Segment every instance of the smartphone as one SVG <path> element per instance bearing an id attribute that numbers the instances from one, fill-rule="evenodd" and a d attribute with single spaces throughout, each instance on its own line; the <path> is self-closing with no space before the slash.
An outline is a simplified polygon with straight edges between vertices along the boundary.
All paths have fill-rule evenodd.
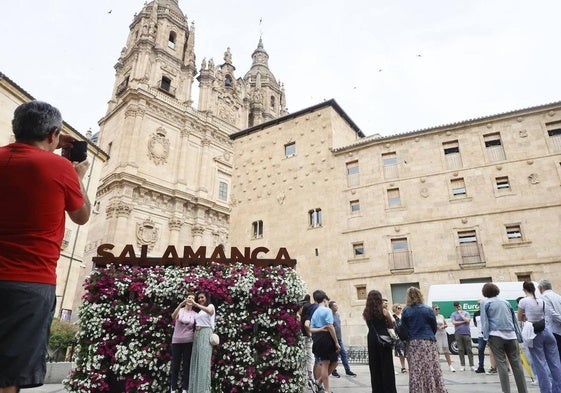
<path id="1" fill-rule="evenodd" d="M 68 148 L 62 148 L 62 156 L 73 162 L 81 162 L 87 159 L 87 151 L 88 141 L 72 141 L 72 147 Z"/>

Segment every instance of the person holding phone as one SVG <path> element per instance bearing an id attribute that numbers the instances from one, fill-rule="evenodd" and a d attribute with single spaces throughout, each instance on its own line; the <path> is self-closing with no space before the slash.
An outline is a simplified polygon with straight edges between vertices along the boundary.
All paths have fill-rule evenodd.
<path id="1" fill-rule="evenodd" d="M 63 118 L 58 110 L 46 102 L 32 101 L 18 106 L 15 111 L 12 126 L 15 142 L 0 148 L 0 249 L 0 374 L 0 393 L 11 393 L 23 388 L 42 386 L 46 371 L 46 352 L 49 333 L 55 306 L 56 267 L 65 230 L 65 213 L 78 225 L 86 224 L 90 216 L 90 204 L 81 181 L 85 175 L 89 165 L 87 161 L 73 163 L 54 153 L 57 148 L 69 146 L 74 139 L 61 134 Z"/>

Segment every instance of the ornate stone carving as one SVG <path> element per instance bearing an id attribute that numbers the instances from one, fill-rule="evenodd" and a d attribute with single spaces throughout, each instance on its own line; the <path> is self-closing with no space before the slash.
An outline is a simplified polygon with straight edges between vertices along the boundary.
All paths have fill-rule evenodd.
<path id="1" fill-rule="evenodd" d="M 119 201 L 117 202 L 112 204 L 108 206 L 106 211 L 108 217 L 128 217 L 132 211 L 132 207 L 124 202 L 123 201 Z"/>
<path id="2" fill-rule="evenodd" d="M 519 132 L 519 136 L 522 138 L 526 138 L 528 135 L 528 134 L 527 130 L 520 130 Z"/>
<path id="3" fill-rule="evenodd" d="M 277 202 L 281 205 L 285 204 L 284 203 L 284 202 L 286 196 L 284 192 L 282 192 L 278 194 L 276 200 L 277 198 Z"/>
<path id="4" fill-rule="evenodd" d="M 141 223 L 137 223 L 136 238 L 137 236 L 137 244 L 139 247 L 143 245 L 147 245 L 149 250 L 153 248 L 158 238 L 158 233 L 159 231 L 154 222 L 150 217 Z"/>
<path id="5" fill-rule="evenodd" d="M 530 184 L 538 184 L 540 181 L 537 173 L 533 173 L 528 176 L 528 180 Z"/>
<path id="6" fill-rule="evenodd" d="M 183 223 L 183 222 L 181 219 L 177 218 L 171 218 L 168 223 L 170 230 L 180 230 Z"/>
<path id="7" fill-rule="evenodd" d="M 170 142 L 166 135 L 166 131 L 162 128 L 158 128 L 156 133 L 152 134 L 148 142 L 148 157 L 157 165 L 161 164 L 166 163 L 169 155 L 170 147 Z"/>
<path id="8" fill-rule="evenodd" d="M 429 192 L 428 189 L 429 188 L 423 187 L 420 192 L 420 194 L 423 198 L 427 198 L 429 196 Z"/>
<path id="9" fill-rule="evenodd" d="M 202 225 L 198 224 L 197 224 L 192 227 L 192 235 L 195 236 L 201 236 L 204 234 L 205 230 L 205 229 Z"/>

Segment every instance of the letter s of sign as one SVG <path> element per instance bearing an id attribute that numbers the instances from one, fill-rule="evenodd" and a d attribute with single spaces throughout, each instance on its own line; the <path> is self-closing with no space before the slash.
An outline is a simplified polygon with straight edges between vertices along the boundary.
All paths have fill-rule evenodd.
<path id="1" fill-rule="evenodd" d="M 101 244 L 97 249 L 98 256 L 103 257 L 115 258 L 112 252 L 109 252 L 110 249 L 111 251 L 114 247 L 114 245 L 112 244 Z"/>

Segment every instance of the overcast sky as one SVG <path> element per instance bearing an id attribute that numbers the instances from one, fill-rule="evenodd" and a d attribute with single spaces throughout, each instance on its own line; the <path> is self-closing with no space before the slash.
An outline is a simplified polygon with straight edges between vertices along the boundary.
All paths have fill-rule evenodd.
<path id="1" fill-rule="evenodd" d="M 179 6 L 196 27 L 195 49 L 198 68 L 203 58 L 213 57 L 217 65 L 222 63 L 224 50 L 230 46 L 238 77 L 243 77 L 251 65 L 251 55 L 262 35 L 271 71 L 285 85 L 288 111 L 295 112 L 333 97 L 367 136 L 376 133 L 391 135 L 561 100 L 561 2 L 557 0 L 385 0 L 285 0 L 281 1 L 245 0 L 179 0 Z M 50 102 L 61 109 L 65 120 L 80 132 L 98 131 L 97 121 L 105 114 L 114 82 L 114 66 L 126 41 L 134 14 L 141 10 L 145 0 L 23 0 L 9 2 L 2 7 L 0 70 L 34 97 Z"/>

